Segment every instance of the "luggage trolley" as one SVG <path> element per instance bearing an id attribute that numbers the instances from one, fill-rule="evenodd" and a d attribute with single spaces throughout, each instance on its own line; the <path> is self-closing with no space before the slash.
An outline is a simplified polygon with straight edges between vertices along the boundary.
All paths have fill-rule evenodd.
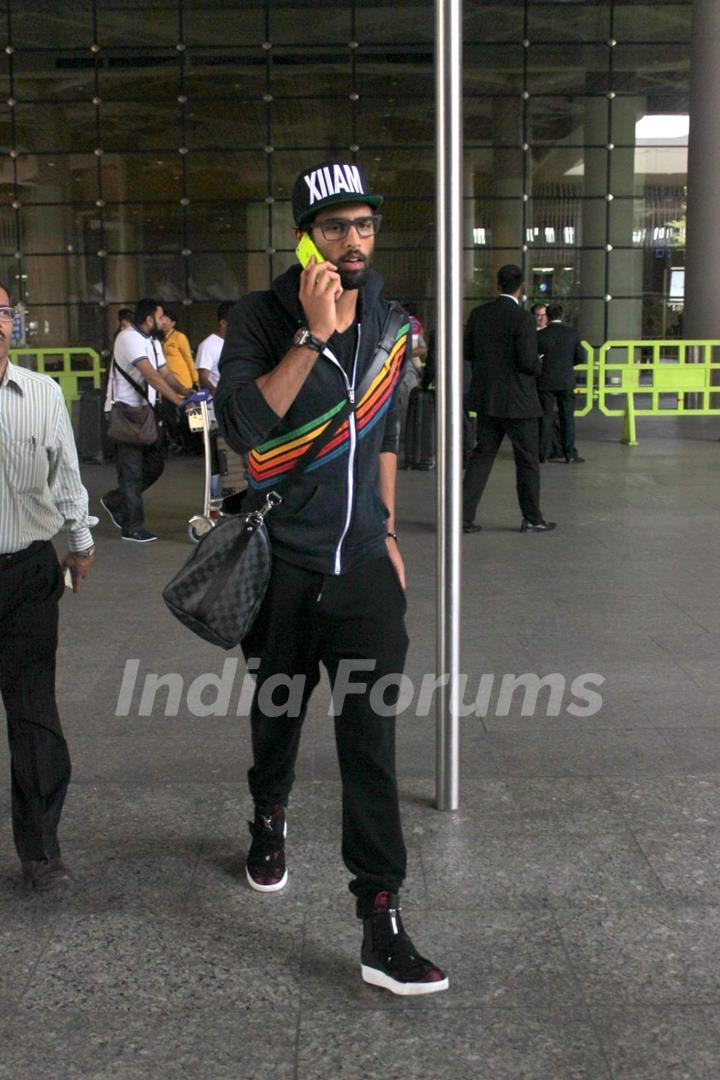
<path id="1" fill-rule="evenodd" d="M 213 528 L 219 518 L 225 513 L 237 512 L 238 507 L 230 502 L 231 497 L 242 495 L 247 487 L 247 475 L 244 455 L 236 454 L 220 434 L 216 421 L 212 397 L 205 391 L 201 391 L 188 398 L 185 408 L 189 426 L 191 432 L 202 432 L 204 452 L 204 488 L 203 511 L 189 519 L 188 534 L 191 542 L 198 543 L 203 536 Z M 220 491 L 213 492 L 212 477 L 214 472 L 220 475 Z M 233 499 L 236 504 L 240 501 Z"/>

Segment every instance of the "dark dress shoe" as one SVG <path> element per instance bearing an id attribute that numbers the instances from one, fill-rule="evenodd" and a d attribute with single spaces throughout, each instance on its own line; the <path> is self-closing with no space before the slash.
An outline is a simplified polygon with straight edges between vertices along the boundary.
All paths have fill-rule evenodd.
<path id="1" fill-rule="evenodd" d="M 482 527 L 478 525 L 471 522 L 463 522 L 462 527 L 462 532 L 465 534 L 472 534 L 481 531 Z"/>
<path id="2" fill-rule="evenodd" d="M 65 888 L 71 884 L 71 876 L 61 857 L 57 857 L 49 860 L 33 861 L 23 861 L 21 865 L 24 882 L 29 887 L 39 892 L 45 892 Z"/>
<path id="3" fill-rule="evenodd" d="M 577 454 L 572 455 L 565 455 L 565 462 L 570 464 L 573 463 L 584 463 L 585 459 L 584 459 Z"/>
<path id="4" fill-rule="evenodd" d="M 542 520 L 538 523 L 530 523 L 527 519 L 523 519 L 520 531 L 536 533 L 552 531 L 556 528 L 556 523 Z"/>

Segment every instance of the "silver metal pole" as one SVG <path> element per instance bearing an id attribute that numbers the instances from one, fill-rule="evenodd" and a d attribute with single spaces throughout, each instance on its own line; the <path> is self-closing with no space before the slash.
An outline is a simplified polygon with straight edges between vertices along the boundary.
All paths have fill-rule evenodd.
<path id="1" fill-rule="evenodd" d="M 459 806 L 459 723 L 455 696 L 459 683 L 460 661 L 460 596 L 462 448 L 463 222 L 462 67 L 462 0 L 436 0 L 436 69 L 437 276 L 436 386 L 437 390 L 437 445 L 438 451 L 437 506 L 438 532 L 437 561 L 437 675 L 449 676 L 448 685 L 439 688 L 436 741 L 436 803 L 439 810 L 454 810 Z"/>

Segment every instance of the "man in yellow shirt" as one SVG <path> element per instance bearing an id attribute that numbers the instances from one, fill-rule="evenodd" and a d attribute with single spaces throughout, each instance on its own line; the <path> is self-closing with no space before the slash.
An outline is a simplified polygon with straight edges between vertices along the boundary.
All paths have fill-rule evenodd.
<path id="1" fill-rule="evenodd" d="M 158 321 L 164 336 L 162 344 L 168 370 L 185 386 L 197 386 L 199 381 L 196 367 L 194 363 L 190 346 L 187 336 L 176 328 L 177 316 L 174 310 L 166 304 L 160 304 L 161 314 Z"/>

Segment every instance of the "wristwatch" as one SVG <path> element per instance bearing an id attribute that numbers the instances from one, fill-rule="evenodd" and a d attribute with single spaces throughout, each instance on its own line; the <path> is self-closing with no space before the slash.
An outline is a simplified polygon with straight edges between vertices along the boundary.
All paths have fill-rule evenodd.
<path id="1" fill-rule="evenodd" d="M 296 333 L 293 339 L 293 345 L 296 347 L 307 347 L 315 350 L 321 354 L 327 344 L 311 333 L 307 327 L 301 327 Z"/>

